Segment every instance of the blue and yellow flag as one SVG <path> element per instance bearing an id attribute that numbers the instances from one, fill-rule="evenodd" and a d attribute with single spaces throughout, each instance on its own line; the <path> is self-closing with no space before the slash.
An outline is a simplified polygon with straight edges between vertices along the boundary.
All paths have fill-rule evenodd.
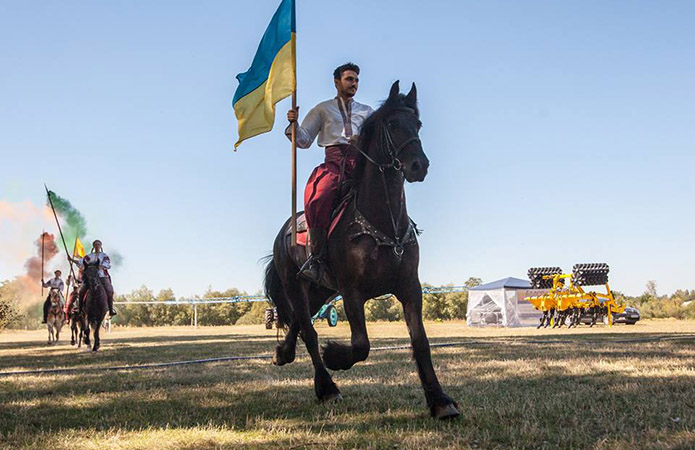
<path id="1" fill-rule="evenodd" d="M 247 72 L 237 75 L 240 84 L 235 93 L 232 104 L 238 121 L 239 138 L 235 145 L 235 150 L 244 140 L 271 130 L 274 124 L 276 103 L 292 94 L 296 87 L 296 64 L 295 51 L 296 41 L 295 0 L 282 0 L 263 36 L 251 66 Z"/>

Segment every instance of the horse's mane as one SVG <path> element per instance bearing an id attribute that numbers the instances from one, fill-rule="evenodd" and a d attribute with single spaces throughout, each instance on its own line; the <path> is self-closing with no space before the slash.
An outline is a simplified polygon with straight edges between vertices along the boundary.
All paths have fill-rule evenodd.
<path id="1" fill-rule="evenodd" d="M 413 108 L 406 104 L 406 95 L 399 93 L 395 97 L 391 97 L 382 102 L 381 106 L 365 120 L 360 130 L 359 146 L 363 151 L 367 152 L 372 142 L 378 135 L 379 127 L 386 117 L 395 110 L 401 108 L 407 108 L 414 109 L 416 116 L 419 117 L 419 111 L 417 107 Z"/>

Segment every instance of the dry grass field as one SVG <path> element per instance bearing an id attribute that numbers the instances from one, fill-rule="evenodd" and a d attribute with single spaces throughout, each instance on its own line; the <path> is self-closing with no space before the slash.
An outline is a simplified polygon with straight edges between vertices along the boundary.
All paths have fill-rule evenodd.
<path id="1" fill-rule="evenodd" d="M 441 423 L 430 419 L 409 350 L 373 350 L 368 360 L 349 371 L 333 373 L 345 401 L 328 405 L 317 403 L 312 390 L 312 371 L 309 358 L 302 356 L 289 366 L 273 367 L 268 359 L 242 360 L 141 370 L 0 376 L 0 447 L 48 449 L 182 449 L 259 448 L 311 449 L 336 448 L 429 449 L 439 448 L 566 448 L 570 449 L 695 448 L 695 321 L 640 321 L 636 326 L 583 327 L 576 330 L 472 329 L 459 322 L 426 323 L 431 343 L 458 342 L 460 346 L 433 348 L 433 359 L 444 388 L 458 402 L 462 417 Z M 271 353 L 277 336 L 259 325 L 192 329 L 180 327 L 144 329 L 116 329 L 103 335 L 102 350 L 96 354 L 72 348 L 65 334 L 57 346 L 46 347 L 46 331 L 0 332 L 0 372 L 55 368 L 89 368 Z M 409 343 L 404 323 L 371 323 L 369 329 L 373 347 Z M 347 323 L 329 329 L 324 323 L 316 326 L 321 338 L 349 339 Z"/>

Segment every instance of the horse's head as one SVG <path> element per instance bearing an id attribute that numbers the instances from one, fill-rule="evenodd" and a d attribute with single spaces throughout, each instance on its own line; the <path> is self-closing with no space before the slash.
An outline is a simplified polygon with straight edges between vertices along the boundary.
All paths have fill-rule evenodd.
<path id="1" fill-rule="evenodd" d="M 94 263 L 85 263 L 83 274 L 83 281 L 87 286 L 91 290 L 95 289 L 100 285 L 99 276 L 99 262 L 95 261 Z"/>
<path id="2" fill-rule="evenodd" d="M 419 135 L 421 125 L 417 103 L 417 91 L 414 82 L 409 93 L 405 96 L 399 92 L 399 82 L 395 81 L 392 85 L 389 96 L 382 106 L 366 120 L 362 129 L 360 140 L 360 144 L 368 153 L 371 159 L 383 167 L 390 167 L 403 172 L 405 179 L 409 182 L 423 181 L 427 174 L 429 161 L 423 150 Z"/>
<path id="3" fill-rule="evenodd" d="M 55 306 L 60 304 L 61 300 L 61 293 L 59 289 L 57 288 L 51 288 L 50 291 L 49 296 L 52 306 Z"/>

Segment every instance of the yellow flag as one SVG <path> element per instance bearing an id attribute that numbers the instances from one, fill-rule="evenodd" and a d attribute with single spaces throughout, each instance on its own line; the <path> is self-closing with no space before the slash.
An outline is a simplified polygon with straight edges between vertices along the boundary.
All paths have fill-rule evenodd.
<path id="1" fill-rule="evenodd" d="M 73 257 L 77 257 L 78 256 L 81 258 L 85 256 L 86 254 L 83 244 L 81 242 L 78 237 L 76 237 L 74 249 L 73 253 Z"/>

